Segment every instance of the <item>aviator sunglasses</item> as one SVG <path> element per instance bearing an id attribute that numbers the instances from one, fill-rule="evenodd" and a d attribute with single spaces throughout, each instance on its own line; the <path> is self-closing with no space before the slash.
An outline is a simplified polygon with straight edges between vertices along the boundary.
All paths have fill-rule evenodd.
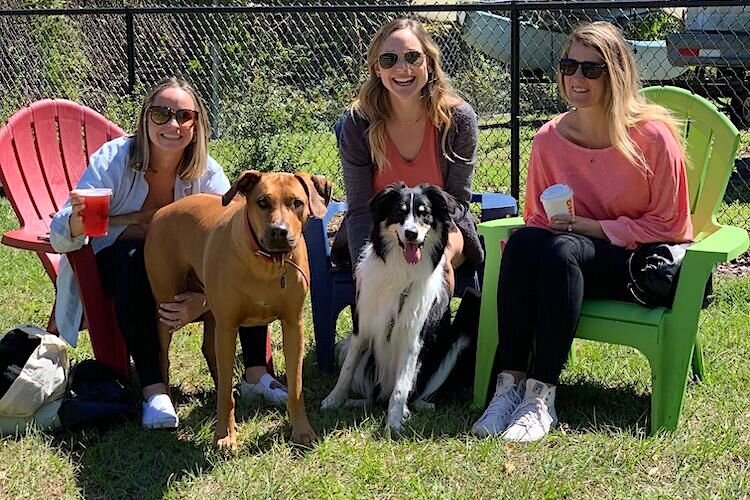
<path id="1" fill-rule="evenodd" d="M 169 122 L 174 116 L 179 126 L 186 126 L 191 125 L 198 116 L 198 112 L 194 110 L 184 109 L 172 110 L 171 108 L 163 106 L 150 106 L 148 109 L 149 115 L 153 123 L 157 125 L 163 125 Z"/>
<path id="2" fill-rule="evenodd" d="M 567 58 L 559 59 L 559 69 L 561 74 L 565 76 L 570 76 L 575 74 L 580 64 L 580 66 L 584 77 L 588 79 L 598 79 L 607 68 L 607 64 L 588 61 L 578 61 L 574 59 Z"/>
<path id="3" fill-rule="evenodd" d="M 391 52 L 386 52 L 379 55 L 378 62 L 381 68 L 386 70 L 392 68 L 398 62 L 399 56 L 398 54 Z M 419 51 L 407 51 L 402 56 L 409 65 L 418 67 L 422 65 L 426 55 Z"/>

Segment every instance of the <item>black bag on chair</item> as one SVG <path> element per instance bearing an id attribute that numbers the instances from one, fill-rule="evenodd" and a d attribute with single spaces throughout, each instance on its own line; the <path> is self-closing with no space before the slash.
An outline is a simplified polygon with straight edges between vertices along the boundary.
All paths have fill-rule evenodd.
<path id="1" fill-rule="evenodd" d="M 675 244 L 667 243 L 654 243 L 639 246 L 628 260 L 629 279 L 627 288 L 632 297 L 640 304 L 647 307 L 661 307 L 672 308 L 681 266 L 690 243 Z M 706 286 L 705 298 L 712 292 L 712 280 L 710 276 Z M 704 297 L 704 308 L 707 303 Z"/>

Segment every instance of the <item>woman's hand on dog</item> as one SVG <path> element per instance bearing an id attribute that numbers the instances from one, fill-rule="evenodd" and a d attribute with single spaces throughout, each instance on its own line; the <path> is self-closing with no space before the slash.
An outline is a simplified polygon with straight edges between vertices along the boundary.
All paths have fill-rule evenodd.
<path id="1" fill-rule="evenodd" d="M 206 298 L 204 294 L 196 292 L 185 292 L 174 296 L 175 302 L 166 302 L 159 304 L 159 320 L 170 327 L 170 334 L 201 316 L 208 310 L 206 303 Z"/>
<path id="2" fill-rule="evenodd" d="M 558 233 L 574 233 L 601 239 L 608 240 L 608 238 L 602 229 L 601 224 L 597 220 L 581 216 L 558 215 L 553 216 L 547 227 L 552 231 Z"/>

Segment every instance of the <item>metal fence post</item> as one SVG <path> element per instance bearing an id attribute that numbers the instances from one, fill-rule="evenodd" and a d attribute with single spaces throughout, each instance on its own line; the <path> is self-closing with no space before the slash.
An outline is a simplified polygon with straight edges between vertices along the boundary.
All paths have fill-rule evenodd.
<path id="1" fill-rule="evenodd" d="M 219 43 L 216 36 L 216 30 L 212 30 L 210 38 L 211 84 L 211 90 L 209 102 L 209 118 L 212 125 L 211 130 L 211 139 L 217 139 L 221 137 L 222 132 L 220 120 L 220 106 L 219 75 L 220 71 L 219 52 L 217 46 Z M 212 13 L 209 18 L 214 21 L 216 18 Z M 212 2 L 212 6 L 216 6 L 216 2 Z"/>
<path id="2" fill-rule="evenodd" d="M 520 18 L 519 6 L 515 0 L 510 4 L 511 10 L 511 108 L 510 112 L 511 130 L 511 153 L 510 157 L 511 165 L 511 195 L 518 200 L 520 191 L 520 124 L 519 120 L 520 110 Z"/>
<path id="3" fill-rule="evenodd" d="M 135 52 L 134 33 L 133 14 L 128 7 L 125 14 L 126 28 L 126 48 L 127 58 L 128 80 L 128 93 L 131 94 L 135 91 Z"/>

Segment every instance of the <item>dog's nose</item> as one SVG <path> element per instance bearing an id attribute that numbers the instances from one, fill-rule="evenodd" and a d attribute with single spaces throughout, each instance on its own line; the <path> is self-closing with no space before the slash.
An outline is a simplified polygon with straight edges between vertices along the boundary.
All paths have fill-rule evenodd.
<path id="1" fill-rule="evenodd" d="M 407 241 L 411 242 L 416 240 L 418 236 L 418 233 L 414 231 L 406 229 L 404 233 L 407 240 Z"/>
<path id="2" fill-rule="evenodd" d="M 269 233 L 272 240 L 278 241 L 281 240 L 286 240 L 288 235 L 288 230 L 284 225 L 279 225 L 271 228 Z"/>

